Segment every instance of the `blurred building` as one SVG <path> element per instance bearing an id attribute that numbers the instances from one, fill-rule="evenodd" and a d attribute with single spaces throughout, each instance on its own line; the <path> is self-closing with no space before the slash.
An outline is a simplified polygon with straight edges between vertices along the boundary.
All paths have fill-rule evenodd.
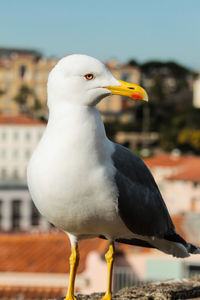
<path id="1" fill-rule="evenodd" d="M 61 233 L 53 234 L 30 234 L 0 235 L 0 299 L 14 299 L 10 296 L 17 296 L 17 299 L 49 299 L 65 296 L 66 293 L 70 267 L 69 260 L 71 249 L 70 243 L 65 234 Z M 113 288 L 115 292 L 124 287 L 155 280 L 165 280 L 165 279 L 189 277 L 200 274 L 200 263 L 199 256 L 195 255 L 183 260 L 177 259 L 153 249 L 132 246 L 116 243 L 116 249 L 113 282 Z M 80 261 L 77 272 L 75 288 L 77 292 L 84 293 L 101 292 L 106 289 L 107 273 L 106 261 L 104 256 L 108 245 L 108 241 L 97 239 L 89 239 L 79 243 Z M 181 233 L 188 241 L 191 237 L 191 233 L 187 234 L 184 230 L 183 224 L 184 220 L 184 216 L 177 216 L 174 220 L 177 231 Z"/>
<path id="2" fill-rule="evenodd" d="M 51 226 L 46 219 L 41 216 L 31 199 L 28 189 L 27 185 L 17 182 L 5 182 L 0 184 L 0 232 L 16 232 L 39 231 L 49 231 Z"/>
<path id="3" fill-rule="evenodd" d="M 48 112 L 47 110 L 46 101 L 47 97 L 46 86 L 49 73 L 57 62 L 57 59 L 47 59 L 42 57 L 41 54 L 36 51 L 31 50 L 9 49 L 0 48 L 0 113 L 7 113 L 12 114 L 27 113 L 31 115 L 47 117 Z M 131 109 L 135 103 L 120 96 L 115 95 L 108 99 L 104 99 L 98 106 L 105 120 L 115 120 L 120 118 L 124 122 L 129 121 L 132 117 Z M 119 79 L 132 82 L 138 84 L 140 80 L 140 71 L 137 65 L 125 64 L 120 64 L 114 61 L 109 61 L 107 66 L 115 76 Z"/>
<path id="4" fill-rule="evenodd" d="M 70 267 L 69 262 L 71 247 L 66 235 L 62 233 L 52 234 L 26 234 L 4 235 L 0 235 L 0 299 L 28 299 L 49 299 L 61 297 L 66 295 Z M 90 278 L 85 272 L 88 268 L 87 263 L 88 256 L 92 251 L 96 251 L 100 253 L 104 252 L 107 243 L 103 240 L 93 239 L 80 243 L 79 250 L 81 254 L 79 266 L 76 278 L 75 292 L 84 292 L 91 285 Z M 93 279 L 95 281 L 96 274 L 92 273 Z M 105 273 L 106 276 L 106 264 L 105 267 Z"/>
<path id="5" fill-rule="evenodd" d="M 26 172 L 27 164 L 33 151 L 41 138 L 45 128 L 45 123 L 36 120 L 29 117 L 25 115 L 4 115 L 0 114 L 0 176 L 1 182 L 6 181 L 15 181 L 26 182 Z"/>
<path id="6" fill-rule="evenodd" d="M 31 50 L 15 49 L 8 49 L 0 48 L 0 89 L 1 93 L 0 110 L 1 113 L 7 113 L 18 114 L 22 112 L 32 111 L 35 110 L 37 104 L 40 103 L 43 108 L 45 104 L 47 96 L 46 91 L 46 84 L 49 72 L 53 68 L 57 61 L 56 59 L 46 59 L 41 56 L 41 54 L 36 51 Z M 22 86 L 27 88 L 27 93 L 25 101 L 26 103 L 20 105 L 21 98 L 23 98 L 23 95 L 20 95 L 20 89 Z M 18 94 L 18 101 L 14 100 Z"/>
<path id="7" fill-rule="evenodd" d="M 26 231 L 35 228 L 39 228 L 42 230 L 48 229 L 49 225 L 45 219 L 41 217 L 31 200 L 26 181 L 26 171 L 28 162 L 33 151 L 41 138 L 45 128 L 45 124 L 24 115 L 0 115 L 0 230 L 5 231 L 17 230 Z"/>
<path id="8" fill-rule="evenodd" d="M 151 158 L 145 159 L 145 162 L 151 170 L 158 185 L 160 190 L 169 210 L 170 214 L 174 215 L 179 214 L 191 212 L 193 213 L 194 221 L 195 219 L 195 213 L 200 213 L 200 157 L 195 156 L 170 154 L 165 154 L 163 155 L 158 155 Z M 198 230 L 198 235 L 200 235 L 200 231 Z M 198 227 L 200 226 L 200 221 Z"/>
<path id="9" fill-rule="evenodd" d="M 194 107 L 199 108 L 200 108 L 200 75 L 194 80 L 193 87 L 193 103 Z"/>
<path id="10" fill-rule="evenodd" d="M 139 149 L 143 146 L 145 149 L 145 146 L 151 147 L 157 143 L 159 138 L 159 134 L 156 132 L 144 133 L 146 132 L 135 132 L 131 131 L 131 132 L 118 131 L 115 136 L 115 141 L 120 144 L 125 146 L 131 149 Z M 149 155 L 148 153 L 147 157 Z"/>

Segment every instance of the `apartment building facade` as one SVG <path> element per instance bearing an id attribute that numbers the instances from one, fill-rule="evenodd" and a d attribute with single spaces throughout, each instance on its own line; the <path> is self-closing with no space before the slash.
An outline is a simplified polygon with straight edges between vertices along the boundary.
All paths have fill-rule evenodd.
<path id="1" fill-rule="evenodd" d="M 0 112 L 2 113 L 17 114 L 25 112 L 33 113 L 36 111 L 38 103 L 42 106 L 37 113 L 40 115 L 47 117 L 48 112 L 46 104 L 47 96 L 46 86 L 49 73 L 58 61 L 58 59 L 53 58 L 47 59 L 41 56 L 41 54 L 36 51 L 15 49 L 4 49 L 0 48 Z M 135 105 L 135 102 L 113 94 L 109 99 L 105 99 L 97 106 L 103 116 L 104 120 L 114 120 L 118 118 L 122 118 L 122 121 L 129 121 L 131 117 L 131 112 L 130 114 L 131 107 Z M 140 71 L 138 67 L 120 63 L 116 61 L 110 61 L 106 65 L 116 77 L 116 78 L 138 84 L 140 81 Z M 24 106 L 20 101 L 20 90 L 22 86 L 28 89 L 28 90 Z M 15 99 L 17 95 L 19 99 Z"/>
<path id="2" fill-rule="evenodd" d="M 0 115 L 0 231 L 9 231 L 16 230 L 27 231 L 36 228 L 40 228 L 40 230 L 45 230 L 49 228 L 49 223 L 39 214 L 32 201 L 28 189 L 26 181 L 26 173 L 27 165 L 31 155 L 39 141 L 40 140 L 45 128 L 45 124 L 41 122 L 24 115 Z"/>

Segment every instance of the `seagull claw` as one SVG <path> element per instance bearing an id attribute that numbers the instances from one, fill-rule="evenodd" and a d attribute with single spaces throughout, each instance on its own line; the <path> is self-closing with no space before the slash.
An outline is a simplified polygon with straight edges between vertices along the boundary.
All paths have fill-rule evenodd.
<path id="1" fill-rule="evenodd" d="M 72 295 L 73 296 L 68 296 L 65 298 L 63 299 L 66 300 L 76 300 L 76 297 Z"/>
<path id="2" fill-rule="evenodd" d="M 111 300 L 112 298 L 112 297 L 111 293 L 106 293 L 102 299 L 100 300 Z"/>

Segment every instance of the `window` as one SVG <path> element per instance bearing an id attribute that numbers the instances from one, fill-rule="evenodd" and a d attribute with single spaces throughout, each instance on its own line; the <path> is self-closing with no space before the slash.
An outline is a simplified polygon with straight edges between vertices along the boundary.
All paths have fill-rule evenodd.
<path id="1" fill-rule="evenodd" d="M 1 177 L 2 179 L 6 179 L 7 175 L 7 170 L 4 168 L 2 168 L 1 171 Z"/>
<path id="2" fill-rule="evenodd" d="M 13 177 L 14 179 L 18 179 L 19 177 L 19 173 L 17 169 L 14 169 L 13 173 Z"/>
<path id="3" fill-rule="evenodd" d="M 3 149 L 1 151 L 1 157 L 2 159 L 6 158 L 6 151 L 7 150 Z"/>
<path id="4" fill-rule="evenodd" d="M 20 227 L 21 211 L 21 200 L 13 200 L 12 203 L 12 228 L 15 229 L 19 229 Z"/>
<path id="5" fill-rule="evenodd" d="M 25 152 L 25 156 L 28 160 L 30 158 L 31 152 L 30 150 L 26 150 Z"/>
<path id="6" fill-rule="evenodd" d="M 13 158 L 18 158 L 19 154 L 19 153 L 18 149 L 14 149 L 13 152 Z"/>
<path id="7" fill-rule="evenodd" d="M 25 65 L 21 65 L 19 69 L 19 76 L 22 78 L 24 78 L 26 72 L 26 68 L 27 69 Z"/>
<path id="8" fill-rule="evenodd" d="M 2 140 L 6 140 L 6 132 L 2 132 L 2 136 L 1 134 Z"/>
<path id="9" fill-rule="evenodd" d="M 187 268 L 188 273 L 188 277 L 192 277 L 195 276 L 200 275 L 200 264 L 190 264 L 192 265 L 188 265 Z"/>
<path id="10" fill-rule="evenodd" d="M 40 214 L 34 204 L 32 200 L 32 204 L 31 217 L 31 222 L 32 226 L 38 226 L 39 224 L 40 218 Z"/>
<path id="11" fill-rule="evenodd" d="M 31 135 L 30 132 L 27 132 L 25 136 L 26 140 L 30 140 Z"/>
<path id="12" fill-rule="evenodd" d="M 197 188 L 199 184 L 199 182 L 194 181 L 193 184 L 194 188 Z"/>
<path id="13" fill-rule="evenodd" d="M 14 132 L 13 136 L 14 140 L 17 140 L 19 136 L 18 132 Z"/>

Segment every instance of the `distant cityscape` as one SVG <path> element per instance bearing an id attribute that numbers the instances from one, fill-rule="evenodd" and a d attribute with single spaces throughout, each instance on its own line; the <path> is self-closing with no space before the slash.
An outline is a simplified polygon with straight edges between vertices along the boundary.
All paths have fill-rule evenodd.
<path id="1" fill-rule="evenodd" d="M 56 58 L 47 59 L 38 52 L 33 50 L 0 48 L 0 233 L 0 297 L 3 292 L 6 299 L 13 299 L 8 294 L 6 288 L 10 287 L 10 295 L 23 295 L 24 299 L 44 299 L 44 297 L 64 296 L 65 292 L 67 263 L 65 251 L 69 254 L 70 246 L 66 242 L 65 236 L 43 218 L 37 210 L 32 201 L 29 194 L 26 181 L 26 172 L 27 164 L 44 131 L 48 117 L 46 86 L 49 72 L 57 62 Z M 145 87 L 149 95 L 150 104 L 142 104 L 116 96 L 104 100 L 98 105 L 109 137 L 138 153 L 152 171 L 178 231 L 185 238 L 200 245 L 200 88 L 200 73 L 186 68 L 174 62 L 163 62 L 153 61 L 140 65 L 135 60 L 131 60 L 125 64 L 113 60 L 106 63 L 111 72 L 119 79 L 139 84 Z M 174 278 L 180 278 L 200 274 L 200 260 L 198 256 L 189 258 L 183 261 L 174 259 L 155 250 L 142 248 L 119 245 L 113 285 L 115 291 L 125 286 L 147 281 Z M 83 242 L 82 247 L 83 257 L 81 261 L 77 282 L 78 291 L 83 292 L 103 291 L 105 284 L 105 263 L 101 258 L 105 251 L 106 245 L 105 241 L 94 239 L 89 242 L 90 248 Z M 23 251 L 25 260 L 20 264 L 23 257 L 19 258 Z M 28 295 L 27 288 L 32 291 L 32 296 Z"/>

